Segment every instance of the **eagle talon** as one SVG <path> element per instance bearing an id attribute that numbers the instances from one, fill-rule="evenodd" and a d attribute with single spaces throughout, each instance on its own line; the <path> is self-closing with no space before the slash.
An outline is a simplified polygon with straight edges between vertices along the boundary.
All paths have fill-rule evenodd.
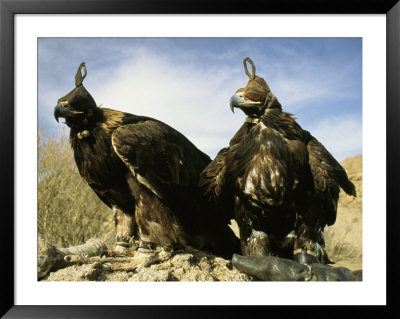
<path id="1" fill-rule="evenodd" d="M 121 264 L 119 263 L 115 263 L 111 265 L 110 269 L 114 271 L 118 270 L 131 271 L 140 271 L 140 269 L 147 267 L 157 262 L 162 262 L 168 260 L 172 255 L 172 251 L 167 251 L 163 249 L 159 249 L 155 251 L 146 249 L 139 248 L 134 257 L 129 262 Z"/>
<path id="2" fill-rule="evenodd" d="M 156 247 L 157 246 L 153 243 L 148 241 L 140 240 L 139 243 L 139 249 L 143 250 L 141 251 L 147 250 L 151 251 L 155 249 Z"/>
<path id="3" fill-rule="evenodd" d="M 123 250 L 125 251 L 117 250 L 108 250 L 108 251 L 104 253 L 101 257 L 105 256 L 107 258 L 111 257 L 114 258 L 123 258 L 132 257 L 134 256 L 136 252 L 131 250 Z"/>
<path id="4" fill-rule="evenodd" d="M 126 254 L 127 252 L 131 252 L 137 250 L 138 246 L 135 242 L 133 237 L 128 238 L 122 237 L 117 237 L 117 238 L 115 246 L 115 252 L 121 253 L 122 254 Z"/>

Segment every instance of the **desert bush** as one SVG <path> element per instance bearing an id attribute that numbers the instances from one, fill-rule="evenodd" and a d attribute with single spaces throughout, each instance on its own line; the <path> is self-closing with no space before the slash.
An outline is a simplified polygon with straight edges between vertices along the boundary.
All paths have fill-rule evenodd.
<path id="1" fill-rule="evenodd" d="M 65 247 L 83 243 L 89 239 L 95 237 L 103 239 L 109 246 L 113 238 L 113 221 L 112 212 L 96 195 L 81 177 L 74 162 L 72 150 L 69 145 L 68 138 L 65 132 L 58 138 L 45 135 L 41 129 L 38 134 L 38 235 L 44 239 L 54 244 Z"/>

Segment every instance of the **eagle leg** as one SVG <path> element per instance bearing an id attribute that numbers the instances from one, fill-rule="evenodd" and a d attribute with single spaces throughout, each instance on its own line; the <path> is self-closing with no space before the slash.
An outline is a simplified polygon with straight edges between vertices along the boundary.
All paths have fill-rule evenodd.
<path id="1" fill-rule="evenodd" d="M 313 263 L 330 263 L 330 262 L 324 249 L 324 242 L 323 237 L 319 236 L 318 232 L 315 227 L 309 227 L 304 224 L 299 227 L 294 243 L 293 259 L 299 263 L 311 265 Z"/>
<path id="2" fill-rule="evenodd" d="M 242 245 L 242 250 L 245 255 L 262 255 L 266 256 L 271 254 L 270 244 L 270 240 L 268 235 L 265 233 L 261 231 L 257 231 L 253 229 L 250 235 L 245 238 L 244 237 L 241 241 Z"/>
<path id="3" fill-rule="evenodd" d="M 115 206 L 113 208 L 115 226 L 116 234 L 116 240 L 115 251 L 123 253 L 128 250 L 134 250 L 138 248 L 135 244 L 134 236 L 136 227 L 134 219 L 134 216 L 129 215 L 125 213 L 121 210 Z"/>

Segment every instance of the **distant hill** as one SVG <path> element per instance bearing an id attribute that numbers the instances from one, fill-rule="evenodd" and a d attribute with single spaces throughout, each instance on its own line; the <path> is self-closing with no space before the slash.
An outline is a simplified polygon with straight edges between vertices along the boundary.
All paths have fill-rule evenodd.
<path id="1" fill-rule="evenodd" d="M 340 197 L 338 207 L 338 213 L 336 223 L 329 227 L 325 228 L 325 234 L 326 248 L 329 258 L 336 263 L 335 266 L 344 266 L 354 270 L 362 269 L 362 198 L 363 194 L 362 183 L 362 155 L 357 155 L 354 157 L 348 158 L 341 162 L 349 177 L 356 187 L 357 194 L 356 198 L 349 196 L 342 191 L 340 193 Z"/>

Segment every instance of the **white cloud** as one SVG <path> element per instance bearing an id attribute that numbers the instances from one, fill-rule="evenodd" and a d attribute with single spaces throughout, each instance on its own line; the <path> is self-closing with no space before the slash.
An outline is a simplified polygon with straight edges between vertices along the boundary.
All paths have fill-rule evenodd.
<path id="1" fill-rule="evenodd" d="M 135 114 L 153 117 L 165 122 L 185 135 L 198 147 L 212 157 L 216 155 L 217 151 L 228 144 L 230 139 L 242 123 L 244 116 L 241 112 L 237 114 L 232 114 L 229 108 L 229 99 L 236 89 L 245 84 L 244 79 L 229 80 L 234 78 L 227 69 L 205 71 L 193 65 L 180 65 L 177 58 L 177 63 L 173 63 L 147 52 L 142 52 L 113 70 L 108 76 L 109 81 L 97 84 L 95 80 L 87 81 L 86 87 L 94 97 L 97 103 L 104 107 L 108 107 Z M 90 74 L 90 64 L 88 64 L 88 74 Z M 91 75 L 96 78 L 95 74 Z"/>

